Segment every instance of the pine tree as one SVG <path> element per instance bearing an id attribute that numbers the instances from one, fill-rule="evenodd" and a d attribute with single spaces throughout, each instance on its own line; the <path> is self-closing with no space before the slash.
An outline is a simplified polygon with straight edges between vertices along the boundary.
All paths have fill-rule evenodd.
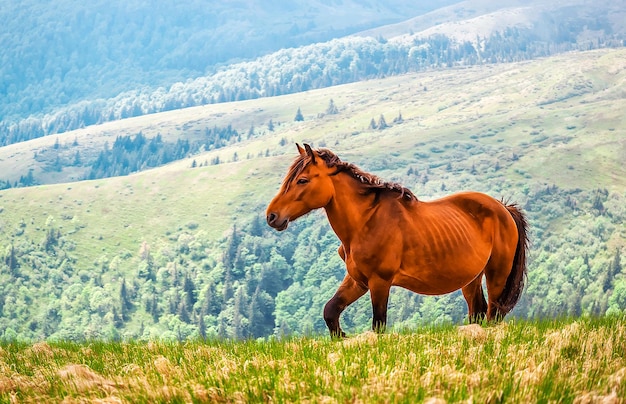
<path id="1" fill-rule="evenodd" d="M 6 256 L 5 261 L 6 265 L 8 266 L 11 273 L 11 274 L 15 275 L 16 273 L 16 269 L 18 268 L 18 264 L 14 246 L 12 245 L 11 244 L 9 254 Z"/>
<path id="2" fill-rule="evenodd" d="M 197 301 L 196 292 L 196 288 L 194 283 L 189 275 L 186 275 L 183 282 L 184 301 L 187 309 L 191 310 L 196 302 Z"/>
<path id="3" fill-rule="evenodd" d="M 613 283 L 613 279 L 622 271 L 621 260 L 621 252 L 619 248 L 617 248 L 614 257 L 610 264 L 609 268 L 606 274 L 606 277 L 603 285 L 603 289 L 605 292 L 611 289 Z"/>
<path id="4" fill-rule="evenodd" d="M 611 270 L 612 275 L 615 276 L 622 272 L 623 266 L 622 268 L 621 259 L 621 249 L 617 248 L 614 257 L 612 261 Z"/>
<path id="5" fill-rule="evenodd" d="M 254 216 L 250 225 L 249 233 L 253 236 L 258 237 L 262 236 L 265 228 L 263 224 L 263 219 L 262 221 L 260 214 L 259 216 L 258 214 Z"/>
<path id="6" fill-rule="evenodd" d="M 153 294 L 152 299 L 150 310 L 151 308 L 150 313 L 152 317 L 155 324 L 159 322 L 160 312 L 159 314 L 158 303 L 158 299 L 156 294 Z"/>
<path id="7" fill-rule="evenodd" d="M 204 314 L 203 316 L 202 314 L 198 316 L 198 323 L 197 325 L 199 334 L 202 340 L 206 340 L 207 337 L 206 332 L 206 325 L 204 319 Z"/>
<path id="8" fill-rule="evenodd" d="M 120 310 L 121 316 L 124 321 L 127 321 L 129 317 L 129 313 L 133 306 L 128 290 L 126 285 L 125 278 L 122 278 L 122 281 L 120 289 Z"/>
<path id="9" fill-rule="evenodd" d="M 383 115 L 381 113 L 378 124 L 378 129 L 381 130 L 386 129 L 388 126 L 385 119 Z"/>
<path id="10" fill-rule="evenodd" d="M 218 330 L 217 335 L 218 333 L 218 338 L 223 339 L 227 338 L 227 325 L 225 320 L 223 316 L 220 316 L 218 320 Z"/>
<path id="11" fill-rule="evenodd" d="M 300 121 L 304 121 L 304 118 L 300 108 L 299 106 L 295 117 L 294 120 L 295 121 L 299 122 Z"/>
<path id="12" fill-rule="evenodd" d="M 74 158 L 73 165 L 75 166 L 79 166 L 81 165 L 81 161 L 80 152 L 78 151 L 76 151 Z"/>
<path id="13" fill-rule="evenodd" d="M 241 237 L 237 230 L 236 225 L 233 225 L 231 235 L 227 240 L 227 244 L 223 254 L 222 261 L 226 268 L 232 268 L 237 254 L 237 251 L 241 242 Z"/>
<path id="14" fill-rule="evenodd" d="M 327 107 L 326 114 L 329 115 L 334 115 L 339 113 L 339 111 L 335 104 L 334 103 L 333 99 L 330 99 L 329 106 Z"/>
<path id="15" fill-rule="evenodd" d="M 189 315 L 189 311 L 184 301 L 181 301 L 178 305 L 178 307 L 177 314 L 181 321 L 185 322 L 186 323 L 190 323 L 191 321 Z"/>
<path id="16" fill-rule="evenodd" d="M 242 285 L 237 290 L 234 303 L 234 311 L 232 323 L 233 327 L 233 337 L 237 339 L 241 339 L 246 337 L 247 333 L 246 328 L 244 322 L 244 317 L 242 312 L 245 306 L 245 300 L 246 298 L 244 288 Z"/>

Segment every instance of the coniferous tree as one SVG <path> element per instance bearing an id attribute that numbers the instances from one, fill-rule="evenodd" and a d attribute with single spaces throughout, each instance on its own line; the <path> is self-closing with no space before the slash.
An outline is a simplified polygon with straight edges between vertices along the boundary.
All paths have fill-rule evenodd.
<path id="1" fill-rule="evenodd" d="M 129 318 L 129 314 L 133 307 L 132 301 L 126 283 L 125 278 L 122 278 L 122 282 L 120 288 L 120 311 L 123 321 L 127 321 Z"/>
<path id="2" fill-rule="evenodd" d="M 302 113 L 300 107 L 299 107 L 295 116 L 294 121 L 300 122 L 298 121 L 304 121 L 304 118 Z"/>
<path id="3" fill-rule="evenodd" d="M 333 99 L 330 99 L 329 105 L 328 106 L 326 112 L 327 115 L 334 115 L 339 113 L 339 111 L 335 104 Z"/>
<path id="4" fill-rule="evenodd" d="M 604 292 L 605 292 L 611 289 L 613 285 L 613 281 L 616 275 L 620 274 L 622 269 L 621 262 L 621 252 L 619 248 L 616 251 L 607 271 L 603 287 Z"/>
<path id="5" fill-rule="evenodd" d="M 234 303 L 232 323 L 233 329 L 233 337 L 237 339 L 241 339 L 247 336 L 247 332 L 244 322 L 243 310 L 245 305 L 245 296 L 244 287 L 240 286 L 237 290 Z"/>
<path id="6" fill-rule="evenodd" d="M 380 130 L 386 129 L 388 126 L 384 117 L 381 113 L 377 127 Z"/>
<path id="7" fill-rule="evenodd" d="M 611 262 L 611 269 L 610 271 L 613 277 L 617 275 L 622 272 L 621 253 L 621 249 L 617 248 L 615 252 L 615 254 L 612 261 Z"/>
<path id="8" fill-rule="evenodd" d="M 188 308 L 184 300 L 180 301 L 178 305 L 177 314 L 180 320 L 186 323 L 190 323 L 191 321 Z"/>
<path id="9" fill-rule="evenodd" d="M 253 217 L 250 227 L 249 233 L 253 236 L 258 237 L 262 236 L 265 228 L 264 224 L 264 220 L 262 220 L 260 215 L 258 214 Z"/>
<path id="10" fill-rule="evenodd" d="M 6 256 L 5 261 L 6 265 L 8 266 L 11 273 L 15 275 L 15 272 L 18 267 L 18 263 L 15 248 L 13 244 L 10 247 L 10 249 L 9 254 Z"/>
<path id="11" fill-rule="evenodd" d="M 158 323 L 160 316 L 160 312 L 158 306 L 158 299 L 157 294 L 153 294 L 152 299 L 152 303 L 150 307 L 151 308 L 150 313 L 153 319 L 154 323 Z"/>
<path id="12" fill-rule="evenodd" d="M 189 275 L 187 274 L 184 279 L 183 283 L 184 301 L 188 309 L 191 309 L 197 301 L 196 292 L 196 288 L 194 283 Z"/>
<path id="13" fill-rule="evenodd" d="M 207 336 L 206 331 L 206 326 L 203 313 L 198 316 L 198 325 L 197 323 L 198 331 L 199 335 L 202 340 L 206 340 Z"/>

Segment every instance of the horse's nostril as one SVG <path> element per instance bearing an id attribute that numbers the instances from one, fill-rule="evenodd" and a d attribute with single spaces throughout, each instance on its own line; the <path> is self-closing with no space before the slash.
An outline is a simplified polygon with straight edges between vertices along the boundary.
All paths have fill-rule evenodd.
<path id="1" fill-rule="evenodd" d="M 269 213 L 267 216 L 267 223 L 271 225 L 276 219 L 277 217 L 278 216 L 274 213 Z"/>

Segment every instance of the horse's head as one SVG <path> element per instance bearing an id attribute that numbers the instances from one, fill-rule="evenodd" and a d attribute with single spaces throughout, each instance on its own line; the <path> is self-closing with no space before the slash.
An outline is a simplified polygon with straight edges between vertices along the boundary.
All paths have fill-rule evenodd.
<path id="1" fill-rule="evenodd" d="M 326 206 L 334 196 L 334 188 L 331 177 L 334 172 L 319 155 L 317 151 L 312 150 L 308 144 L 304 144 L 304 149 L 298 144 L 297 147 L 300 154 L 290 168 L 277 195 L 271 201 L 266 212 L 267 223 L 272 227 L 280 231 L 285 230 L 290 222 L 311 211 Z"/>

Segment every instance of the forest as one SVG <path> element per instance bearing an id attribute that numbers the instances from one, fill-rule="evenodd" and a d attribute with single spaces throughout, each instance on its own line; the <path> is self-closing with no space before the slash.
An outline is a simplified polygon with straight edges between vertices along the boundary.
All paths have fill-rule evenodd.
<path id="1" fill-rule="evenodd" d="M 0 36 L 3 46 L 0 52 L 0 69 L 3 79 L 0 83 L 0 119 L 6 125 L 56 112 L 59 107 L 78 104 L 86 100 L 106 100 L 126 91 L 149 88 L 153 90 L 213 73 L 222 66 L 244 60 L 250 60 L 282 49 L 322 42 L 378 25 L 410 17 L 453 2 L 449 0 L 434 0 L 422 5 L 409 5 L 401 1 L 371 2 L 351 1 L 330 5 L 323 1 L 261 1 L 241 2 L 192 0 L 180 3 L 132 0 L 95 1 L 59 0 L 53 4 L 39 0 L 26 0 L 5 4 L 0 11 Z M 85 111 L 81 118 L 86 125 L 98 119 L 106 119 L 98 109 L 102 101 L 96 101 L 92 107 L 98 110 L 94 116 Z M 338 14 L 337 18 L 318 17 L 330 7 Z M 6 144 L 4 126 L 1 131 L 1 144 Z M 340 18 L 348 9 L 352 18 Z M 45 134 L 50 129 L 46 123 Z M 59 127 L 68 127 L 58 122 Z"/>
<path id="2" fill-rule="evenodd" d="M 71 144 L 63 145 L 57 140 L 52 147 L 39 151 L 36 156 L 36 160 L 45 163 L 44 170 L 61 172 L 64 168 L 73 167 L 79 167 L 84 170 L 85 174 L 80 180 L 90 180 L 117 176 L 121 176 L 159 166 L 210 150 L 221 148 L 233 142 L 241 141 L 242 137 L 232 126 L 222 128 L 216 127 L 206 128 L 200 139 L 178 139 L 174 142 L 166 142 L 160 134 L 149 139 L 140 132 L 134 135 L 118 135 L 110 148 L 107 142 L 101 151 L 94 153 L 93 149 L 90 156 L 83 156 L 76 148 L 79 140 L 75 139 Z M 13 182 L 0 178 L 0 190 L 18 187 L 42 185 L 31 169 L 25 174 L 20 176 L 19 180 Z M 219 164 L 219 159 L 197 163 L 193 166 L 199 166 L 211 164 Z"/>
<path id="3" fill-rule="evenodd" d="M 410 72 L 453 67 L 528 60 L 569 51 L 624 46 L 625 38 L 613 33 L 608 21 L 600 17 L 551 19 L 551 24 L 541 33 L 528 28 L 511 28 L 471 42 L 458 43 L 443 35 L 435 35 L 425 38 L 417 37 L 389 40 L 378 38 L 353 36 L 294 48 L 287 48 L 253 60 L 224 66 L 211 74 L 155 88 L 150 86 L 122 92 L 114 96 L 80 101 L 41 115 L 33 115 L 17 121 L 3 120 L 0 124 L 0 146 L 114 120 L 201 105 L 275 96 Z M 591 28 L 605 34 L 588 40 L 579 40 L 580 34 Z M 32 102 L 25 99 L 21 102 Z"/>
<path id="4" fill-rule="evenodd" d="M 174 143 L 164 142 L 160 134 L 148 140 L 141 132 L 134 136 L 118 136 L 111 149 L 106 145 L 94 162 L 88 165 L 90 169 L 85 179 L 94 179 L 125 175 L 145 169 L 157 167 L 189 156 L 203 151 L 221 148 L 232 140 L 241 140 L 241 136 L 232 127 L 222 128 L 214 127 L 205 131 L 203 139 L 191 142 L 187 139 L 179 139 Z"/>

